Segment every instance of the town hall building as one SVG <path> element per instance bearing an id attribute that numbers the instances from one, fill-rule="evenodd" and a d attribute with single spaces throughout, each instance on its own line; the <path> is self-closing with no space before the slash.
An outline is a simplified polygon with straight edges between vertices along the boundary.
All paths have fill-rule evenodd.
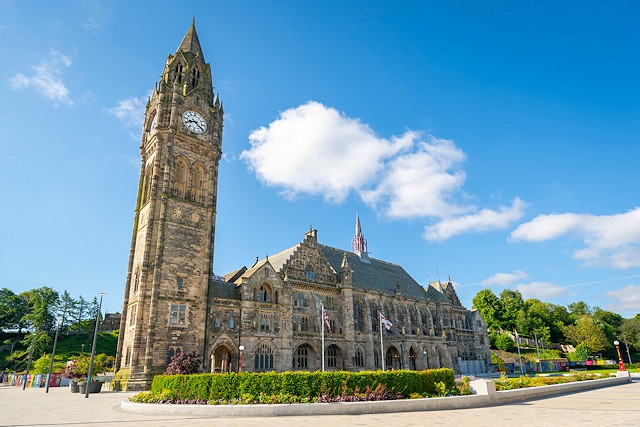
<path id="1" fill-rule="evenodd" d="M 448 367 L 462 373 L 483 373 L 491 359 L 486 324 L 479 313 L 462 307 L 450 280 L 431 282 L 423 287 L 399 265 L 370 257 L 357 213 L 351 250 L 344 250 L 322 244 L 317 230 L 309 229 L 298 244 L 261 260 L 256 260 L 222 277 L 213 274 L 218 171 L 222 150 L 223 106 L 213 89 L 211 67 L 205 60 L 193 22 L 175 53 L 168 56 L 162 74 L 147 104 L 141 144 L 141 165 L 117 354 L 116 367 L 127 390 L 147 389 L 154 374 L 163 372 L 173 355 L 196 352 L 202 359 L 203 372 L 249 372 L 303 370 L 344 370 L 413 369 Z M 389 330 L 381 325 L 381 315 L 392 324 Z"/>

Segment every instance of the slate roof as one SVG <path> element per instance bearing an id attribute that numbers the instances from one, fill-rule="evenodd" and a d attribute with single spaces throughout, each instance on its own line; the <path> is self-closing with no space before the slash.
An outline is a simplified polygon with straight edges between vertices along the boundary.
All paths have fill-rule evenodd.
<path id="1" fill-rule="evenodd" d="M 240 295 L 237 286 L 233 283 L 226 282 L 218 280 L 212 280 L 210 287 L 210 298 L 227 299 L 240 299 Z"/>
<path id="2" fill-rule="evenodd" d="M 346 253 L 349 267 L 352 271 L 352 282 L 355 288 L 377 292 L 396 293 L 396 285 L 399 285 L 403 297 L 440 302 L 449 301 L 445 295 L 431 286 L 426 290 L 418 283 L 399 265 L 371 258 L 369 263 L 361 261 L 359 256 L 351 252 L 321 244 L 317 244 L 325 258 L 336 274 L 340 271 L 344 254 Z M 274 270 L 281 274 L 284 273 L 284 268 L 287 262 L 304 243 L 304 242 L 267 257 Z M 255 262 L 253 266 L 244 272 L 241 276 L 249 276 L 268 260 L 264 258 Z M 234 273 L 230 273 L 224 276 L 228 280 Z"/>
<path id="3" fill-rule="evenodd" d="M 346 252 L 349 268 L 353 271 L 352 276 L 352 281 L 354 286 L 368 289 L 394 293 L 398 284 L 402 295 L 406 297 L 422 299 L 427 299 L 435 301 L 447 301 L 447 298 L 442 294 L 429 286 L 427 291 L 419 284 L 399 265 L 371 258 L 370 263 L 362 262 L 356 254 L 339 249 L 320 244 L 319 246 L 328 262 L 336 271 L 340 271 L 344 254 Z"/>

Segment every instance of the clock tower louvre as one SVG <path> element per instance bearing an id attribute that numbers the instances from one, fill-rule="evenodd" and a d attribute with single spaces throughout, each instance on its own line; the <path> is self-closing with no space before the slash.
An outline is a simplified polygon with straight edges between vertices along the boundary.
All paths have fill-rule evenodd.
<path id="1" fill-rule="evenodd" d="M 193 21 L 177 51 L 167 57 L 164 70 L 147 103 L 140 148 L 141 166 L 117 355 L 116 366 L 127 390 L 147 389 L 153 374 L 163 371 L 172 355 L 180 353 L 204 353 L 208 291 L 213 272 L 218 166 L 221 155 L 223 109 L 219 98 L 214 95 L 210 65 L 205 62 Z"/>

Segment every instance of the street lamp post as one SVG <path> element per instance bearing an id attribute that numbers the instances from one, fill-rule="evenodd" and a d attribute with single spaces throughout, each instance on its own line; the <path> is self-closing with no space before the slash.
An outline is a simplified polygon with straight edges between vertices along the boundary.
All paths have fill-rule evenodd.
<path id="1" fill-rule="evenodd" d="M 624 363 L 621 357 L 619 346 L 620 342 L 616 340 L 614 343 L 615 346 L 617 351 L 618 359 L 619 371 L 625 371 L 625 368 Z"/>
<path id="2" fill-rule="evenodd" d="M 81 355 L 82 357 L 84 353 L 84 349 L 85 345 L 83 342 L 81 345 Z"/>
<path id="3" fill-rule="evenodd" d="M 57 342 L 60 324 L 62 320 L 61 318 L 56 319 L 58 320 L 56 330 L 51 357 L 50 366 L 49 365 L 49 370 L 46 382 L 46 393 L 48 393 L 51 379 L 52 371 L 54 360 Z"/>
<path id="4" fill-rule="evenodd" d="M 107 294 L 103 293 L 99 293 L 100 297 L 99 307 L 96 316 L 96 321 L 92 349 L 89 368 L 86 386 L 85 394 L 85 398 L 88 398 L 89 396 L 90 385 L 92 380 L 92 375 L 96 346 L 98 331 L 100 314 L 101 312 L 102 298 Z"/>
<path id="5" fill-rule="evenodd" d="M 245 346 L 241 345 L 239 347 L 239 372 L 243 371 L 242 370 L 243 358 L 243 353 L 244 347 Z"/>

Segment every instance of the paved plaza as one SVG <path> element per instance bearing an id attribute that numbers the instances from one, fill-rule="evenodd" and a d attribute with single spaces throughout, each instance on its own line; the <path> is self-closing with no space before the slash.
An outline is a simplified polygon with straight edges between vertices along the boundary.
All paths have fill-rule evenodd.
<path id="1" fill-rule="evenodd" d="M 161 426 L 207 426 L 216 425 L 249 427 L 260 426 L 331 426 L 335 427 L 354 426 L 478 426 L 640 426 L 640 374 L 634 374 L 632 383 L 555 397 L 499 406 L 459 410 L 342 416 L 285 417 L 263 418 L 218 418 L 183 415 L 150 415 L 124 412 L 120 407 L 120 402 L 135 393 L 102 391 L 85 399 L 84 395 L 71 393 L 68 388 L 50 388 L 47 394 L 44 389 L 22 389 L 18 387 L 0 386 L 0 426 Z"/>

